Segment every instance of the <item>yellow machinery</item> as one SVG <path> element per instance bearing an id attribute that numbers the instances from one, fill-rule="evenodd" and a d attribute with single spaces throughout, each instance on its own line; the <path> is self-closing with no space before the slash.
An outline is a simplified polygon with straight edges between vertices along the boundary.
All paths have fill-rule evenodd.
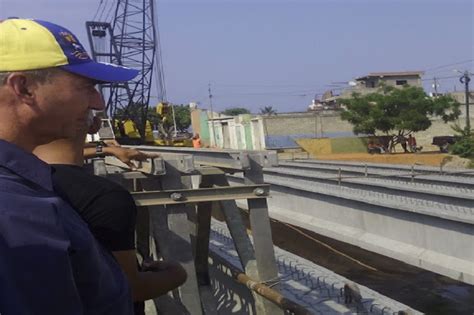
<path id="1" fill-rule="evenodd" d="M 146 121 L 145 130 L 145 142 L 150 145 L 169 146 L 192 146 L 192 141 L 187 137 L 183 137 L 173 136 L 169 134 L 167 126 L 169 126 L 170 106 L 167 102 L 160 102 L 156 107 L 156 112 L 161 119 L 161 123 L 159 127 L 158 133 L 154 133 L 152 123 L 148 120 Z M 120 143 L 130 142 L 137 143 L 141 141 L 140 133 L 135 122 L 129 118 L 122 121 L 114 120 L 114 128 L 117 140 Z"/>

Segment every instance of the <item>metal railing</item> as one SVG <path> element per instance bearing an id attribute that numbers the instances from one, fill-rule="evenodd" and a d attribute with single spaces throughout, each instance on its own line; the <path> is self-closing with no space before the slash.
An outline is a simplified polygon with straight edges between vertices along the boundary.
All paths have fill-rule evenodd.
<path id="1" fill-rule="evenodd" d="M 183 308 L 190 314 L 216 314 L 218 309 L 217 300 L 212 297 L 212 290 L 209 272 L 209 245 L 210 225 L 212 209 L 218 206 L 223 213 L 244 270 L 234 274 L 234 280 L 247 285 L 252 292 L 257 314 L 309 314 L 309 312 L 287 300 L 278 291 L 278 285 L 271 288 L 265 285 L 266 281 L 276 278 L 278 273 L 274 252 L 266 199 L 269 195 L 269 186 L 263 183 L 263 167 L 278 165 L 276 154 L 268 151 L 200 150 L 184 148 L 135 147 L 143 151 L 159 153 L 159 157 L 140 163 L 135 171 L 126 170 L 126 166 L 115 158 L 110 158 L 94 160 L 94 168 L 96 175 L 105 176 L 121 184 L 130 191 L 138 207 L 137 228 L 137 250 L 144 257 L 155 256 L 180 262 L 188 274 L 188 279 L 178 290 L 179 294 L 170 294 L 166 299 L 162 298 L 155 299 L 155 304 L 162 314 L 179 314 Z M 246 199 L 251 212 L 250 223 L 254 242 L 251 242 L 235 200 Z M 244 185 L 230 186 L 226 176 L 237 172 L 243 173 Z"/>

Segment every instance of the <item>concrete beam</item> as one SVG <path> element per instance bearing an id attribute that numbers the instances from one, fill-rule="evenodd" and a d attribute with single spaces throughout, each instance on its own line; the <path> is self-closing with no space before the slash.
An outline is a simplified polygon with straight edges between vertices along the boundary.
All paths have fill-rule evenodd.
<path id="1" fill-rule="evenodd" d="M 266 178 L 266 182 L 272 184 L 271 192 L 273 197 L 268 199 L 269 214 L 272 218 L 310 230 L 322 235 L 360 247 L 452 278 L 470 284 L 474 284 L 474 223 L 462 220 L 433 215 L 428 211 L 414 211 L 415 205 L 411 208 L 400 205 L 376 202 L 370 199 L 343 196 L 337 187 L 325 193 L 317 189 L 318 185 L 299 184 L 295 181 L 292 185 L 273 182 Z M 241 184 L 244 179 L 235 177 L 228 178 L 232 184 Z M 246 203 L 238 201 L 239 206 L 246 208 Z"/>

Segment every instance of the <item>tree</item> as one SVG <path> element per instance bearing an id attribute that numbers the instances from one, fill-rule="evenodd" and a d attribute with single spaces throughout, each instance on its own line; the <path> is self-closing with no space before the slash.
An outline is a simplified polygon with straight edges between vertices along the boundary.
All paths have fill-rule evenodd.
<path id="1" fill-rule="evenodd" d="M 263 106 L 265 107 L 260 109 L 260 114 L 269 116 L 276 115 L 277 115 L 277 111 L 271 106 Z"/>
<path id="2" fill-rule="evenodd" d="M 157 128 L 162 136 L 167 139 L 171 139 L 174 134 L 173 109 L 175 113 L 176 126 L 177 132 L 184 132 L 188 129 L 191 124 L 191 116 L 189 106 L 181 104 L 182 105 L 175 105 L 169 104 L 166 113 L 163 118 L 161 115 L 157 114 L 159 121 L 155 124 L 155 128 Z M 154 113 L 148 113 L 151 115 L 148 117 L 154 117 Z M 153 108 L 153 112 L 156 113 L 156 108 Z"/>
<path id="3" fill-rule="evenodd" d="M 412 133 L 428 129 L 431 125 L 430 117 L 441 117 L 445 123 L 455 120 L 460 114 L 460 104 L 450 96 L 442 96 L 435 98 L 428 97 L 422 88 L 405 85 L 402 89 L 388 86 L 381 86 L 378 92 L 365 95 L 354 93 L 352 98 L 340 100 L 341 104 L 345 105 L 347 109 L 341 114 L 341 118 L 350 122 L 353 126 L 353 130 L 355 134 L 365 134 L 375 136 L 384 135 L 389 137 L 389 149 L 393 148 L 402 139 Z"/>
<path id="4" fill-rule="evenodd" d="M 235 116 L 243 114 L 250 114 L 250 112 L 249 110 L 245 108 L 236 107 L 234 108 L 229 108 L 223 111 L 222 114 L 230 116 Z"/>
<path id="5" fill-rule="evenodd" d="M 190 106 L 181 104 L 182 105 L 176 105 L 174 106 L 175 114 L 177 129 L 179 132 L 183 132 L 187 131 L 187 130 L 191 124 L 191 116 L 189 107 Z"/>
<path id="6" fill-rule="evenodd" d="M 456 124 L 452 128 L 456 133 L 456 142 L 453 144 L 451 149 L 453 154 L 458 155 L 464 158 L 474 158 L 474 129 L 472 130 L 468 129 L 468 127 L 463 128 Z M 474 161 L 470 163 L 472 164 L 474 162 Z"/>

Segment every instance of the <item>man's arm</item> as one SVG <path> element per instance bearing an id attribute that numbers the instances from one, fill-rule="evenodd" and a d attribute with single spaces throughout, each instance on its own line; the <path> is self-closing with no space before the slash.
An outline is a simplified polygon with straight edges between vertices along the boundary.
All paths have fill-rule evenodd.
<path id="1" fill-rule="evenodd" d="M 147 271 L 139 271 L 137 261 L 136 250 L 127 250 L 123 251 L 114 251 L 113 254 L 124 271 L 132 289 L 133 301 L 145 301 L 162 295 L 182 285 L 186 280 L 187 276 L 183 267 L 177 263 L 172 262 L 156 261 L 147 264 Z"/>
<path id="2" fill-rule="evenodd" d="M 107 146 L 102 148 L 102 153 L 96 153 L 96 147 L 84 147 L 84 159 L 86 159 L 103 156 L 114 156 L 127 165 L 132 168 L 134 167 L 132 160 L 139 161 L 143 161 L 147 159 L 147 158 L 151 158 L 159 156 L 158 154 L 153 154 L 145 153 L 135 149 L 129 148 L 125 148 L 118 146 Z"/>
<path id="3" fill-rule="evenodd" d="M 138 266 L 134 239 L 135 235 L 136 207 L 133 199 L 129 193 L 121 187 L 119 190 L 114 190 L 95 198 L 93 203 L 89 204 L 88 211 L 82 213 L 83 218 L 88 224 L 94 236 L 108 249 L 113 253 L 125 274 L 132 290 L 133 297 L 135 301 L 142 301 L 159 296 L 181 285 L 186 280 L 186 274 L 183 268 L 179 264 L 162 262 L 150 264 L 148 269 L 154 271 L 140 272 Z"/>

